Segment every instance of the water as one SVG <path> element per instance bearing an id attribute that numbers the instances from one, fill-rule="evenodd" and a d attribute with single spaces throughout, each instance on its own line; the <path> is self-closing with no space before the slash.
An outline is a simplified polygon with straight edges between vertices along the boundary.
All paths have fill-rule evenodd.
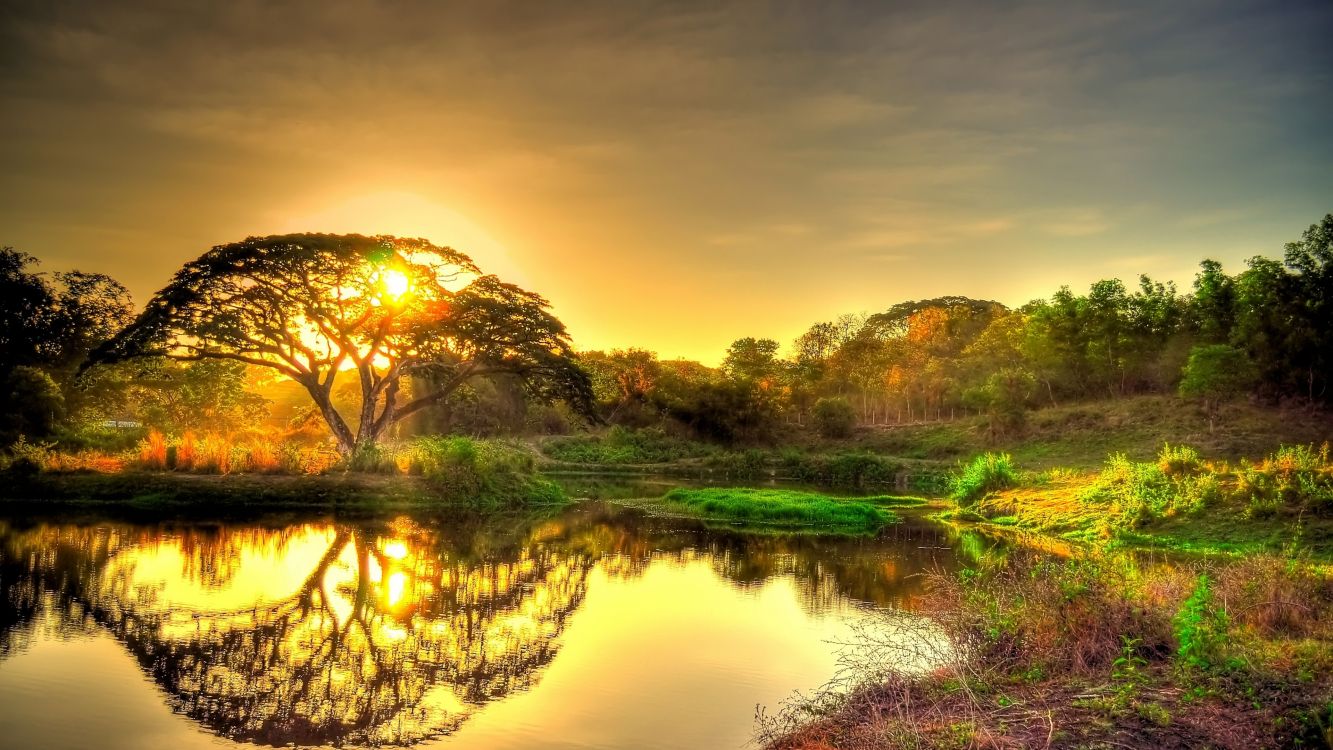
<path id="1" fill-rule="evenodd" d="M 937 526 L 911 521 L 872 539 L 747 534 L 677 519 L 661 519 L 591 501 L 554 515 L 481 519 L 397 518 L 369 521 L 288 518 L 239 523 L 0 520 L 0 747 L 73 748 L 404 745 L 446 749 L 742 747 L 752 734 L 755 706 L 775 707 L 795 691 L 816 688 L 836 673 L 839 647 L 858 626 L 891 627 L 908 622 L 922 591 L 922 571 L 956 565 L 959 544 Z"/>

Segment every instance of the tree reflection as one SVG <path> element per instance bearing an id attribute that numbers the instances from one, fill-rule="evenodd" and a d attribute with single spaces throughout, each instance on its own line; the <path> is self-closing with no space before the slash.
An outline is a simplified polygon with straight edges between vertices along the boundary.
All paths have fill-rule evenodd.
<path id="1" fill-rule="evenodd" d="M 62 602 L 61 614 L 77 601 L 86 601 L 92 617 L 122 641 L 170 697 L 175 708 L 226 737 L 266 744 L 405 744 L 452 730 L 479 704 L 531 686 L 556 652 L 557 637 L 582 599 L 593 560 L 586 555 L 561 553 L 537 544 L 510 548 L 507 556 L 470 558 L 449 548 L 448 541 L 407 522 L 395 524 L 402 537 L 390 537 L 372 528 L 340 526 L 324 530 L 327 542 L 296 589 L 277 599 L 255 592 L 261 604 L 223 609 L 185 606 L 156 581 L 147 550 L 159 549 L 165 540 L 148 532 L 126 545 L 122 535 L 85 527 L 41 527 L 22 532 L 4 528 L 5 643 L 26 631 L 44 595 Z M 192 563 L 171 572 L 206 587 L 218 586 L 214 572 L 256 562 L 243 559 L 248 545 L 273 542 L 252 530 L 241 532 L 242 539 L 201 540 L 191 531 L 165 541 Z"/>
<path id="2" fill-rule="evenodd" d="M 791 578 L 807 609 L 818 612 L 853 602 L 911 610 L 922 586 L 917 572 L 953 562 L 952 539 L 939 527 L 902 528 L 873 539 L 741 534 L 593 505 L 552 518 L 461 520 L 430 524 L 403 518 L 386 523 L 262 526 L 0 525 L 0 581 L 5 598 L 0 625 L 0 658 L 22 646 L 39 620 L 57 621 L 64 628 L 104 628 L 123 642 L 178 710 L 223 736 L 263 744 L 405 744 L 452 731 L 482 704 L 533 686 L 559 649 L 560 634 L 585 597 L 590 573 L 596 566 L 613 578 L 634 579 L 654 564 L 706 564 L 731 585 L 747 589 L 777 577 Z"/>

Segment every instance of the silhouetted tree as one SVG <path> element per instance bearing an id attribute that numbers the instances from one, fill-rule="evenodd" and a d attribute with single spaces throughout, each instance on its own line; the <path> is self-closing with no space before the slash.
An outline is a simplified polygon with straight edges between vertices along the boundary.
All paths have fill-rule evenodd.
<path id="1" fill-rule="evenodd" d="M 467 381 L 497 373 L 516 375 L 535 398 L 567 400 L 581 411 L 590 412 L 591 392 L 587 376 L 577 365 L 566 331 L 540 296 L 482 274 L 466 254 L 419 239 L 353 235 L 297 234 L 254 238 L 214 248 L 181 269 L 132 324 L 95 353 L 95 361 L 106 362 L 152 354 L 185 360 L 224 359 L 276 370 L 302 385 L 318 407 L 343 452 L 348 454 L 375 443 L 389 426 L 430 405 L 440 403 Z M 346 371 L 357 378 L 360 398 L 357 413 L 348 419 L 333 404 L 334 383 Z M 401 389 L 404 375 L 431 372 L 433 389 L 404 399 Z"/>

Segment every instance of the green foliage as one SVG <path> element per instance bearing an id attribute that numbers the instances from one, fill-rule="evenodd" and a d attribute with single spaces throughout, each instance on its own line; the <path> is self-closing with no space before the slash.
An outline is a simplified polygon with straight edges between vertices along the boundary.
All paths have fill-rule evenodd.
<path id="1" fill-rule="evenodd" d="M 1215 607 L 1210 578 L 1205 573 L 1197 578 L 1192 593 L 1183 603 L 1173 619 L 1173 628 L 1177 643 L 1177 661 L 1187 669 L 1207 670 L 1219 664 L 1228 629 L 1228 620 L 1225 610 Z"/>
<path id="2" fill-rule="evenodd" d="M 1029 372 L 1020 368 L 1007 367 L 989 375 L 983 387 L 973 392 L 974 402 L 983 407 L 988 415 L 992 435 L 1003 435 L 1021 431 L 1026 423 L 1026 414 L 1036 386 L 1035 377 Z"/>
<path id="3" fill-rule="evenodd" d="M 1182 396 L 1189 398 L 1201 398 L 1208 412 L 1211 430 L 1220 404 L 1247 391 L 1255 381 L 1254 369 L 1246 353 L 1238 349 L 1222 344 L 1211 344 L 1192 348 L 1182 374 L 1179 391 Z"/>
<path id="4" fill-rule="evenodd" d="M 1282 446 L 1258 465 L 1243 461 L 1236 473 L 1236 493 L 1243 497 L 1249 496 L 1251 507 L 1260 515 L 1275 514 L 1279 509 L 1289 508 L 1295 511 L 1311 511 L 1318 514 L 1333 515 L 1333 465 L 1330 461 L 1329 447 L 1327 443 L 1317 450 L 1308 445 Z"/>
<path id="5" fill-rule="evenodd" d="M 712 446 L 671 436 L 660 428 L 633 430 L 615 425 L 603 435 L 586 435 L 563 437 L 549 440 L 542 444 L 542 452 L 553 459 L 574 463 L 616 465 L 662 463 L 711 455 L 718 451 Z"/>
<path id="6" fill-rule="evenodd" d="M 464 437 L 425 437 L 413 441 L 406 450 L 408 472 L 424 477 L 449 498 L 464 505 L 485 509 L 566 502 L 566 497 L 556 484 L 535 476 L 535 460 L 530 453 L 522 448 L 502 441 L 481 440 Z"/>
<path id="7" fill-rule="evenodd" d="M 960 467 L 953 477 L 950 497 L 964 507 L 969 507 L 990 493 L 1015 486 L 1019 480 L 1019 474 L 1009 454 L 1003 453 L 986 453 L 976 457 L 969 463 Z"/>
<path id="8" fill-rule="evenodd" d="M 850 436 L 855 426 L 856 418 L 855 412 L 851 404 L 844 398 L 821 398 L 815 402 L 812 415 L 814 424 L 819 434 L 826 438 L 844 438 Z"/>
<path id="9" fill-rule="evenodd" d="M 1105 506 L 1100 522 L 1103 535 L 1138 528 L 1152 521 L 1181 513 L 1194 514 L 1221 501 L 1226 496 L 1218 474 L 1206 470 L 1196 450 L 1189 446 L 1164 444 L 1156 462 L 1134 462 L 1118 452 L 1109 458 L 1098 478 L 1079 498 L 1083 503 Z"/>
<path id="10" fill-rule="evenodd" d="M 783 476 L 799 481 L 830 486 L 860 488 L 895 483 L 904 466 L 898 461 L 866 451 L 847 451 L 830 454 L 809 454 L 794 450 L 784 452 L 781 458 L 781 472 Z"/>
<path id="11" fill-rule="evenodd" d="M 815 493 L 787 490 L 732 488 L 711 488 L 697 489 L 677 488 L 668 492 L 663 498 L 667 506 L 702 517 L 777 526 L 814 526 L 853 531 L 871 531 L 898 520 L 893 512 L 875 504 L 879 500 L 892 501 L 896 498 L 837 498 Z"/>
<path id="12" fill-rule="evenodd" d="M 65 400 L 58 385 L 47 373 L 35 367 L 20 366 L 11 369 L 0 383 L 0 433 L 0 446 L 6 445 L 22 435 L 43 438 L 53 434 L 65 413 Z"/>
<path id="13" fill-rule="evenodd" d="M 1165 442 L 1158 455 L 1158 466 L 1165 473 L 1169 475 L 1179 475 L 1196 473 L 1203 468 L 1203 463 L 1198 451 L 1191 446 L 1178 444 L 1173 446 Z"/>
<path id="14" fill-rule="evenodd" d="M 750 449 L 743 451 L 729 451 L 708 456 L 703 463 L 712 472 L 731 479 L 754 479 L 771 474 L 769 457 L 765 452 L 757 449 Z"/>

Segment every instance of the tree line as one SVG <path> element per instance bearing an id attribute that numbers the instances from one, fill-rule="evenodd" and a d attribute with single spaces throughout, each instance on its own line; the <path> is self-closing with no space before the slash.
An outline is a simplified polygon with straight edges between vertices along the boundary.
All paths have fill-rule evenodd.
<path id="1" fill-rule="evenodd" d="M 644 349 L 583 353 L 583 365 L 591 372 L 601 414 L 610 421 L 641 425 L 663 417 L 687 425 L 704 436 L 726 440 L 763 439 L 782 423 L 810 424 L 830 433 L 844 432 L 852 425 L 896 424 L 952 418 L 960 414 L 986 414 L 997 433 L 1021 428 L 1028 409 L 1074 401 L 1173 392 L 1202 399 L 1212 413 L 1224 398 L 1245 393 L 1264 403 L 1296 402 L 1313 408 L 1328 403 L 1333 350 L 1333 217 L 1331 213 L 1286 246 L 1282 260 L 1253 256 L 1241 272 L 1229 276 L 1216 260 L 1203 260 L 1189 292 L 1142 275 L 1134 288 L 1117 279 L 1099 280 L 1082 293 L 1063 286 L 1051 296 L 1013 309 L 994 301 L 952 296 L 899 303 L 871 315 L 846 315 L 812 325 L 785 350 L 773 339 L 746 337 L 731 344 L 719 369 L 688 362 L 663 361 Z"/>
<path id="2" fill-rule="evenodd" d="M 902 424 L 984 414 L 995 433 L 1021 429 L 1028 410 L 1075 401 L 1173 392 L 1201 399 L 1212 415 L 1223 400 L 1244 394 L 1267 404 L 1327 405 L 1333 343 L 1333 219 L 1330 213 L 1285 247 L 1282 259 L 1255 256 L 1235 275 L 1205 259 L 1188 291 L 1142 276 L 1132 288 L 1117 279 L 1100 280 L 1081 293 L 1067 287 L 1020 307 L 957 296 L 902 302 L 874 314 L 844 315 L 814 324 L 785 348 L 772 338 L 736 339 L 717 368 L 686 360 L 666 360 L 640 348 L 574 353 L 560 324 L 540 297 L 480 274 L 464 255 L 418 241 L 315 234 L 253 239 L 213 249 L 187 267 L 136 317 L 127 289 L 106 275 L 77 272 L 43 273 L 32 255 L 0 248 L 0 442 L 54 436 L 75 449 L 101 428 L 125 418 L 168 432 L 247 430 L 262 421 L 278 378 L 307 405 L 292 419 L 291 430 L 334 435 L 345 450 L 399 431 L 495 434 L 567 431 L 584 419 L 634 427 L 664 426 L 725 443 L 769 441 L 786 425 L 812 425 L 827 436 L 845 435 L 856 425 Z M 452 292 L 440 268 L 472 273 L 471 284 Z M 403 297 L 389 281 L 415 291 Z"/>

